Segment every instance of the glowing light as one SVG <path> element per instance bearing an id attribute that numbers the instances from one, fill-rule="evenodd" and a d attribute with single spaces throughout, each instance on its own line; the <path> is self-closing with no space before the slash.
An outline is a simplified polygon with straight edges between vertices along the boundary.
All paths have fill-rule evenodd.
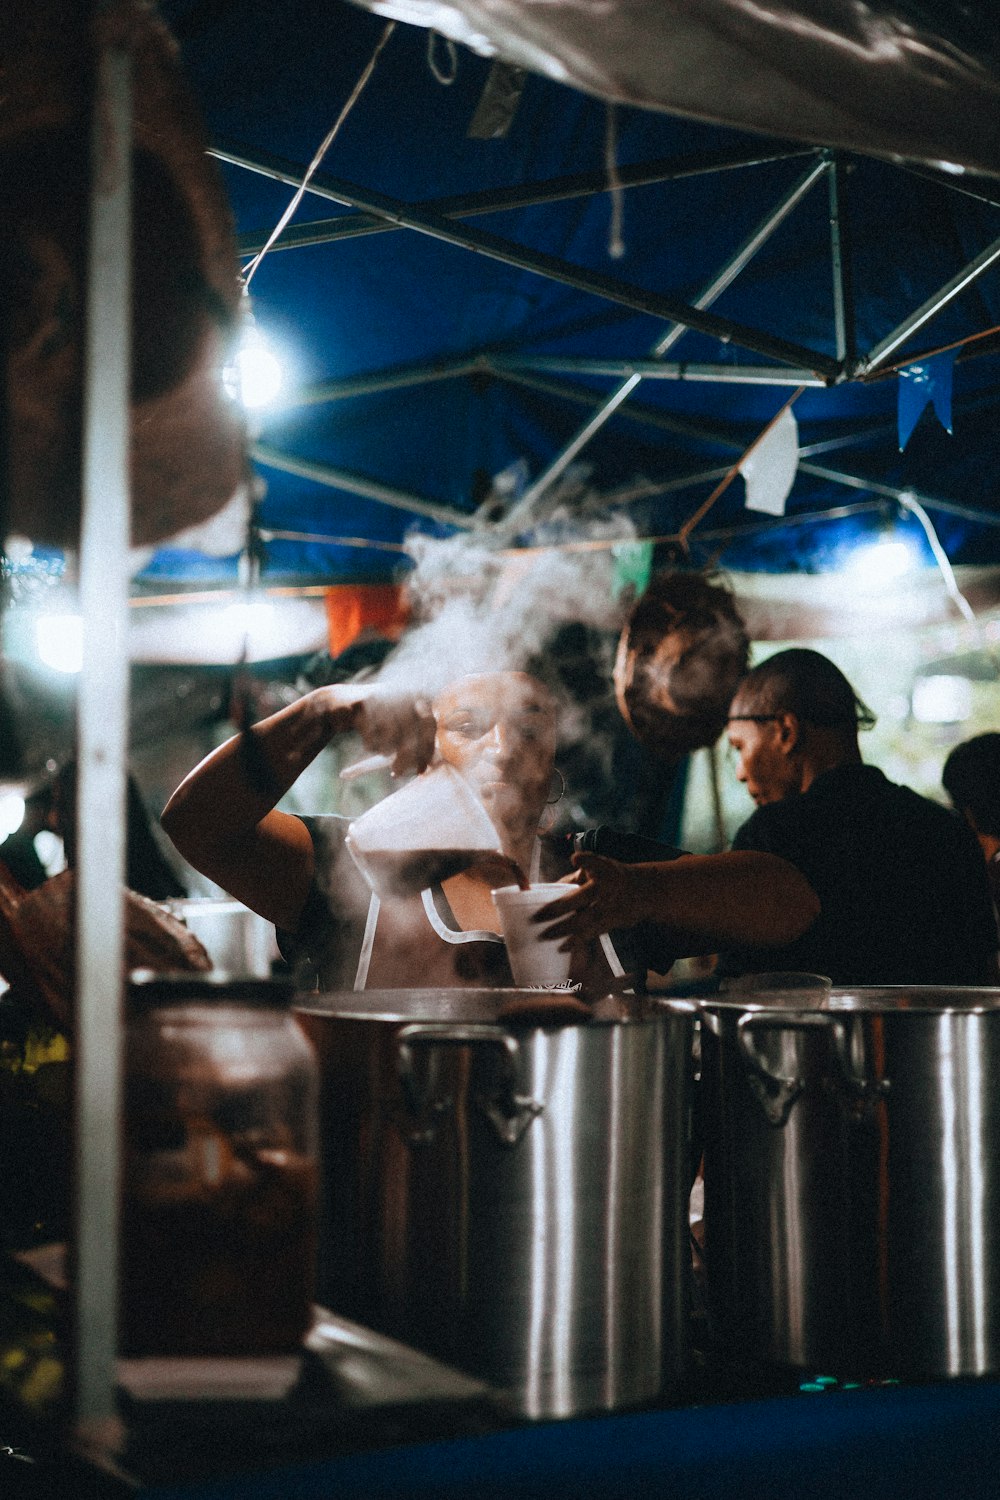
<path id="1" fill-rule="evenodd" d="M 920 677 L 915 680 L 912 695 L 912 710 L 915 720 L 924 723 L 958 723 L 970 717 L 972 710 L 972 685 L 968 677 L 942 674 Z"/>
<path id="2" fill-rule="evenodd" d="M 42 615 L 36 620 L 35 633 L 37 655 L 42 663 L 57 672 L 65 674 L 80 673 L 83 662 L 83 619 L 77 614 Z"/>
<path id="3" fill-rule="evenodd" d="M 272 404 L 280 394 L 284 381 L 284 371 L 280 360 L 255 323 L 249 322 L 243 331 L 233 365 L 227 375 L 227 386 L 246 408 L 256 410 Z"/>
<path id="4" fill-rule="evenodd" d="M 0 840 L 5 839 L 20 828 L 25 814 L 25 799 L 19 792 L 9 790 L 0 793 Z"/>
<path id="5" fill-rule="evenodd" d="M 918 555 L 914 546 L 909 542 L 899 539 L 885 539 L 859 548 L 851 556 L 844 569 L 845 574 L 853 583 L 866 588 L 876 588 L 904 575 L 918 566 Z"/>
<path id="6" fill-rule="evenodd" d="M 252 653 L 257 647 L 266 643 L 273 630 L 275 619 L 275 606 L 266 600 L 258 599 L 232 603 L 217 611 L 212 611 L 210 617 L 205 619 L 205 640 L 218 660 L 235 660 L 245 653 Z"/>

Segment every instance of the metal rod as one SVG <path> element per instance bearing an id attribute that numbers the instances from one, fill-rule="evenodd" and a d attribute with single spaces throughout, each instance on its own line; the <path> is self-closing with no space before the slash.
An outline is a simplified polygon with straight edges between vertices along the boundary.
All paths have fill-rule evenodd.
<path id="1" fill-rule="evenodd" d="M 287 400 L 285 406 L 316 405 L 449 379 L 456 379 L 484 370 L 486 363 L 478 356 L 403 366 L 348 379 L 325 381 L 302 389 Z"/>
<path id="2" fill-rule="evenodd" d="M 828 168 L 824 156 L 813 161 L 807 170 L 781 197 L 700 293 L 693 305 L 701 312 L 708 308 L 732 283 Z M 502 523 L 506 528 L 522 525 L 531 514 L 541 496 L 565 471 L 568 466 L 634 391 L 642 379 L 641 374 L 633 373 L 613 392 L 531 485 Z M 653 345 L 652 358 L 658 361 L 675 345 L 691 325 L 678 318 Z"/>
<path id="3" fill-rule="evenodd" d="M 376 502 L 413 513 L 461 529 L 471 529 L 474 524 L 473 517 L 456 509 L 406 493 L 360 475 L 324 464 L 298 458 L 265 445 L 257 444 L 251 449 L 251 457 L 262 465 L 301 477 L 325 486 L 342 490 Z"/>
<path id="4" fill-rule="evenodd" d="M 622 413 L 626 420 L 673 433 L 683 438 L 741 451 L 743 444 L 730 433 L 723 430 L 632 404 L 624 408 Z M 509 371 L 498 369 L 497 374 L 511 383 L 584 406 L 596 407 L 601 398 L 582 387 L 513 369 Z"/>
<path id="5" fill-rule="evenodd" d="M 501 374 L 519 370 L 599 376 L 639 377 L 644 380 L 702 383 L 827 387 L 829 382 L 806 369 L 781 366 L 725 365 L 708 363 L 664 362 L 653 359 L 613 359 L 567 356 L 500 356 L 485 354 L 478 365 Z"/>
<path id="6" fill-rule="evenodd" d="M 467 218 L 607 193 L 607 173 L 602 169 L 593 173 L 563 175 L 546 180 L 478 193 L 427 200 L 418 206 L 446 218 Z M 622 188 L 637 187 L 768 164 L 813 153 L 811 148 L 788 148 L 767 152 L 759 150 L 745 153 L 700 153 L 656 160 L 619 168 L 619 178 Z M 400 227 L 367 214 L 353 214 L 289 227 L 273 250 L 332 242 L 338 239 L 394 231 Z M 261 158 L 236 145 L 219 143 L 208 151 L 220 161 L 259 173 Z M 251 232 L 238 240 L 239 252 L 251 255 L 263 247 L 271 229 Z M 278 180 L 301 187 L 302 171 L 284 167 Z M 306 192 L 315 191 L 310 182 Z"/>
<path id="7" fill-rule="evenodd" d="M 976 186 L 970 186 L 965 177 L 945 176 L 928 167 L 922 167 L 914 161 L 894 160 L 893 165 L 897 170 L 933 183 L 945 191 L 957 193 L 996 208 L 1000 208 L 1000 194 L 989 192 L 984 184 L 984 179 L 974 179 Z"/>
<path id="8" fill-rule="evenodd" d="M 393 224 L 604 299 L 664 321 L 677 322 L 726 343 L 732 342 L 764 357 L 799 365 L 836 380 L 841 372 L 836 361 L 819 352 L 698 309 L 681 300 L 620 281 L 600 273 L 584 270 L 554 256 L 536 251 L 484 231 L 456 225 L 427 211 L 318 173 L 310 181 L 310 188 L 338 201 L 368 212 Z M 238 164 L 284 181 L 289 175 L 270 166 L 263 153 L 242 157 Z"/>
<path id="9" fill-rule="evenodd" d="M 109 46 L 98 60 L 92 126 L 90 217 L 84 374 L 80 600 L 84 626 L 84 655 L 79 697 L 78 822 L 75 1061 L 75 1148 L 73 1282 L 75 1421 L 83 1431 L 114 1418 L 119 1268 L 119 1193 L 122 1009 L 125 758 L 128 728 L 127 612 L 129 527 L 131 192 L 131 61 L 126 50 Z"/>
<path id="10" fill-rule="evenodd" d="M 829 480 L 849 488 L 864 490 L 905 503 L 906 499 L 914 499 L 926 508 L 992 527 L 1000 528 L 1000 517 L 997 513 L 981 511 L 943 498 L 926 494 L 912 486 L 896 486 L 807 462 L 800 462 L 800 469 L 815 476 Z"/>
<path id="11" fill-rule="evenodd" d="M 846 364 L 853 364 L 856 357 L 854 328 L 855 320 L 851 263 L 851 251 L 846 210 L 846 174 L 841 158 L 835 154 L 830 159 L 828 170 L 828 182 L 835 345 L 838 360 Z"/>
<path id="12" fill-rule="evenodd" d="M 872 348 L 854 372 L 856 377 L 866 375 L 884 363 L 917 331 L 1000 260 L 1000 237 L 987 247 L 882 340 Z"/>

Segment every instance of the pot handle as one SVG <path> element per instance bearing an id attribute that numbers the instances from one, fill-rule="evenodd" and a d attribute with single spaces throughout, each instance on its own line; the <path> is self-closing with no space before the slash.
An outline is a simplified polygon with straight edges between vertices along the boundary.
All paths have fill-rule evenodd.
<path id="1" fill-rule="evenodd" d="M 410 1136 L 412 1140 L 431 1140 L 436 1132 L 436 1120 L 452 1106 L 453 1100 L 445 1095 L 436 1097 L 420 1088 L 414 1067 L 414 1049 L 418 1047 L 485 1045 L 497 1050 L 499 1062 L 497 1083 L 490 1094 L 477 1094 L 476 1103 L 488 1119 L 502 1144 L 512 1146 L 517 1144 L 532 1121 L 544 1108 L 543 1104 L 517 1091 L 521 1070 L 520 1044 L 516 1038 L 501 1027 L 485 1024 L 413 1023 L 402 1028 L 397 1037 L 397 1072 L 410 1115 L 426 1123 Z"/>
<path id="2" fill-rule="evenodd" d="M 754 1046 L 753 1035 L 755 1030 L 793 1029 L 798 1030 L 829 1029 L 833 1018 L 829 1015 L 806 1012 L 750 1012 L 739 1017 L 736 1029 L 737 1044 L 749 1069 L 747 1081 L 760 1104 L 769 1123 L 778 1127 L 786 1123 L 793 1105 L 805 1087 L 805 1080 L 794 1076 L 788 1077 L 773 1074 L 765 1065 Z"/>
<path id="3" fill-rule="evenodd" d="M 849 1023 L 853 1018 L 845 1015 L 838 1018 L 834 1031 L 834 1050 L 844 1088 L 856 1112 L 862 1116 L 872 1111 L 879 1101 L 887 1096 L 892 1088 L 890 1079 L 880 1076 L 866 1044 L 867 1038 L 863 1027 L 853 1032 Z"/>

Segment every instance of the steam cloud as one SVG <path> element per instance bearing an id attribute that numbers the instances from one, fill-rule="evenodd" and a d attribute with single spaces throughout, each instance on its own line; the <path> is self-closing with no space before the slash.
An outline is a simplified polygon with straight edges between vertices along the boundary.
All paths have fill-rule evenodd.
<path id="1" fill-rule="evenodd" d="M 479 536 L 464 534 L 443 540 L 415 536 L 408 545 L 416 564 L 407 582 L 417 621 L 384 665 L 378 677 L 382 687 L 433 697 L 448 683 L 465 674 L 525 669 L 533 659 L 545 654 L 560 627 L 572 622 L 604 630 L 619 630 L 631 599 L 615 595 L 616 545 L 634 539 L 634 528 L 624 515 L 590 521 L 587 543 L 541 545 L 539 550 L 499 550 Z M 562 530 L 558 514 L 546 524 L 546 536 L 555 537 Z"/>

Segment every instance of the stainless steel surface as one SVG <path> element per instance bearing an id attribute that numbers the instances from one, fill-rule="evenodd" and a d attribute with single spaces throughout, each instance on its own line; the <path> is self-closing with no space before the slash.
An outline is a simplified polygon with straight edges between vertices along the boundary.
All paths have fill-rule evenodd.
<path id="1" fill-rule="evenodd" d="M 79 603 L 84 626 L 82 674 L 78 699 L 78 789 L 79 847 L 75 950 L 77 985 L 74 1022 L 73 1232 L 75 1263 L 72 1309 L 74 1370 L 70 1388 L 73 1420 L 81 1430 L 112 1419 L 118 1308 L 118 1259 L 121 1072 L 121 1006 L 124 945 L 125 775 L 129 700 L 127 563 L 130 509 L 131 253 L 133 225 L 133 54 L 120 39 L 96 49 L 92 99 L 82 435 Z"/>
<path id="2" fill-rule="evenodd" d="M 728 996 L 699 1001 L 702 1017 L 702 1086 L 705 1138 L 705 1255 L 713 1331 L 720 1340 L 754 1356 L 831 1371 L 916 1377 L 973 1376 L 1000 1371 L 1000 989 L 894 988 L 832 992 L 812 1005 Z"/>
<path id="3" fill-rule="evenodd" d="M 687 1333 L 688 1228 L 686 1223 L 691 1015 L 665 1015 L 650 1021 L 546 1026 L 497 1023 L 502 1004 L 529 993 L 509 990 L 394 991 L 301 998 L 296 1013 L 321 1056 L 325 1199 L 319 1297 L 339 1312 L 416 1346 L 503 1389 L 514 1410 L 528 1417 L 554 1417 L 651 1401 L 684 1365 Z"/>
<path id="4" fill-rule="evenodd" d="M 238 901 L 228 897 L 191 897 L 170 900 L 167 904 L 171 913 L 184 923 L 205 948 L 215 968 L 234 976 L 269 977 L 273 961 L 280 957 L 273 925 Z"/>

